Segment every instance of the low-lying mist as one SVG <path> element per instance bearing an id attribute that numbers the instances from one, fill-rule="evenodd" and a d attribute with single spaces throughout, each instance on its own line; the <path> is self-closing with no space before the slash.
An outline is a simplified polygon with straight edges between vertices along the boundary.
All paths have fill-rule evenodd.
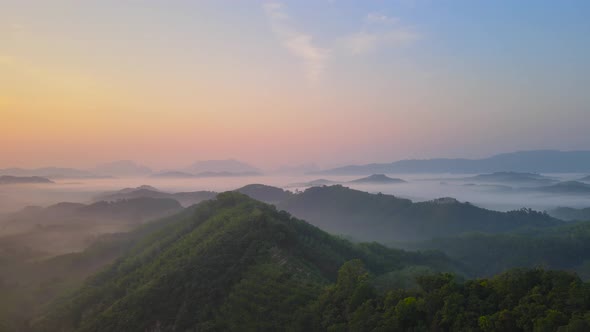
<path id="1" fill-rule="evenodd" d="M 98 196 L 105 192 L 118 190 L 129 187 L 133 188 L 143 185 L 149 185 L 166 192 L 213 191 L 219 192 L 232 190 L 254 182 L 283 188 L 291 191 L 306 190 L 304 184 L 321 178 L 356 189 L 373 193 L 379 192 L 419 201 L 424 201 L 442 197 L 451 197 L 490 209 L 505 211 L 525 207 L 537 210 L 548 210 L 560 206 L 574 207 L 578 208 L 590 206 L 590 195 L 581 195 L 536 192 L 528 190 L 521 190 L 522 186 L 509 185 L 476 184 L 464 179 L 474 174 L 455 174 L 451 175 L 431 174 L 397 174 L 389 176 L 404 179 L 406 183 L 376 184 L 348 183 L 359 176 L 348 176 L 280 175 L 233 177 L 198 178 L 178 179 L 156 178 L 76 179 L 61 179 L 49 184 L 6 185 L 0 186 L 0 214 L 15 212 L 27 206 L 46 206 L 62 202 L 90 203 L 96 201 Z M 550 174 L 549 176 L 564 181 L 581 178 L 580 174 Z"/>

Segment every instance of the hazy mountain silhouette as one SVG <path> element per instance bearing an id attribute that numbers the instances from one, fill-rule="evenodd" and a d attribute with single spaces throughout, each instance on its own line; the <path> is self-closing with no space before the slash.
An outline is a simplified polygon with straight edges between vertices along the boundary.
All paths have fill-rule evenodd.
<path id="1" fill-rule="evenodd" d="M 341 182 L 325 179 L 318 179 L 310 181 L 299 183 L 294 183 L 288 186 L 293 187 L 307 187 L 318 186 L 331 185 L 338 184 Z"/>
<path id="2" fill-rule="evenodd" d="M 318 172 L 318 174 L 337 175 L 360 175 L 369 173 L 487 173 L 508 171 L 513 172 L 554 173 L 578 173 L 590 171 L 590 151 L 567 151 L 545 150 L 535 150 L 501 154 L 481 159 L 455 159 L 445 158 L 418 160 L 403 160 L 391 163 L 379 163 L 363 165 L 354 165 L 335 168 Z"/>
<path id="3" fill-rule="evenodd" d="M 576 181 L 567 181 L 563 182 L 560 182 L 556 184 L 548 186 L 538 187 L 533 188 L 529 190 L 538 192 L 556 194 L 569 194 L 590 195 L 590 184 L 588 184 Z"/>
<path id="4" fill-rule="evenodd" d="M 111 176 L 108 176 L 95 174 L 88 171 L 70 168 L 50 167 L 46 167 L 42 168 L 30 169 L 18 168 L 14 168 L 0 169 L 0 175 L 25 176 L 36 176 L 45 177 L 50 179 L 71 178 L 107 178 Z"/>
<path id="5" fill-rule="evenodd" d="M 590 175 L 587 176 L 580 179 L 579 180 L 579 181 L 590 182 Z"/>
<path id="6" fill-rule="evenodd" d="M 539 186 L 553 184 L 559 182 L 558 180 L 535 173 L 517 172 L 496 172 L 489 174 L 482 174 L 471 177 L 459 179 L 465 181 L 471 181 L 479 183 L 497 183 L 516 186 L 520 185 Z"/>
<path id="7" fill-rule="evenodd" d="M 451 197 L 424 202 L 414 203 L 410 200 L 382 194 L 371 194 L 337 185 L 335 186 L 312 187 L 299 194 L 295 194 L 277 204 L 278 208 L 283 209 L 329 232 L 346 235 L 364 241 L 377 241 L 388 243 L 395 241 L 405 241 L 416 240 L 475 231 L 494 233 L 510 231 L 526 227 L 545 227 L 559 225 L 563 222 L 542 213 L 529 210 L 522 210 L 507 212 L 501 212 L 484 209 L 468 203 L 461 203 Z"/>
<path id="8" fill-rule="evenodd" d="M 132 199 L 109 202 L 102 201 L 90 204 L 70 203 L 66 202 L 53 205 L 46 208 L 34 207 L 28 207 L 16 213 L 10 214 L 0 218 L 0 246 L 26 248 L 49 256 L 79 251 L 91 245 L 99 235 L 128 231 L 147 221 L 173 214 L 181 210 L 182 206 L 174 199 L 141 197 Z"/>
<path id="9" fill-rule="evenodd" d="M 179 210 L 183 207 L 176 200 L 165 198 L 137 197 L 138 198 L 123 199 L 109 202 L 105 201 L 101 201 L 90 204 L 63 202 L 52 205 L 45 208 L 39 207 L 27 207 L 20 211 L 5 217 L 4 226 L 16 226 L 20 227 L 26 224 L 35 225 L 48 225 L 54 223 L 60 223 L 66 220 L 101 218 L 115 219 L 125 220 L 131 222 L 142 222 L 146 220 L 163 216 Z"/>
<path id="10" fill-rule="evenodd" d="M 293 195 L 291 192 L 276 187 L 260 184 L 250 184 L 235 190 L 250 197 L 263 202 L 274 204 L 281 202 L 287 199 Z"/>
<path id="11" fill-rule="evenodd" d="M 152 177 L 157 178 L 175 178 L 179 179 L 186 178 L 194 178 L 195 176 L 196 175 L 192 174 L 186 172 L 174 171 L 167 171 L 158 173 L 152 175 Z"/>
<path id="12" fill-rule="evenodd" d="M 2 175 L 4 176 L 0 176 L 0 185 L 5 184 L 27 184 L 50 183 L 55 183 L 47 178 L 36 176 L 24 177 L 20 176 L 16 176 Z"/>
<path id="13" fill-rule="evenodd" d="M 403 180 L 398 178 L 392 178 L 387 176 L 383 174 L 374 174 L 367 177 L 362 178 L 350 181 L 349 182 L 349 183 L 356 184 L 384 184 L 401 183 L 405 183 L 407 182 Z"/>
<path id="14" fill-rule="evenodd" d="M 590 221 L 590 208 L 585 208 L 579 209 L 567 207 L 558 207 L 547 212 L 551 215 L 559 219 L 567 221 Z"/>
<path id="15" fill-rule="evenodd" d="M 164 192 L 150 186 L 141 186 L 137 188 L 126 188 L 122 190 L 113 192 L 108 192 L 97 196 L 96 200 L 113 201 L 124 199 L 140 198 L 142 197 L 172 199 L 178 201 L 181 205 L 186 207 L 214 197 L 217 193 L 209 191 L 181 192 L 173 193 Z"/>

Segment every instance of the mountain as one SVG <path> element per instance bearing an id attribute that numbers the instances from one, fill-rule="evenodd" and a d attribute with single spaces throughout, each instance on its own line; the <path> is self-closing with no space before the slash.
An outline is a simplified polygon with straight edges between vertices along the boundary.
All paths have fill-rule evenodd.
<path id="1" fill-rule="evenodd" d="M 318 180 L 313 180 L 306 183 L 304 184 L 307 186 L 316 186 L 331 185 L 336 184 L 339 182 L 325 179 L 316 179 Z"/>
<path id="2" fill-rule="evenodd" d="M 550 269 L 573 271 L 577 273 L 586 280 L 590 280 L 590 222 L 582 222 L 578 223 L 567 223 L 561 226 L 538 229 L 529 229 L 510 233 L 496 234 L 473 233 L 456 236 L 436 238 L 417 245 L 411 245 L 406 248 L 425 250 L 438 250 L 442 251 L 452 258 L 464 264 L 470 273 L 480 277 L 489 276 L 515 268 L 532 268 L 540 266 Z"/>
<path id="3" fill-rule="evenodd" d="M 447 158 L 416 160 L 404 160 L 388 163 L 346 166 L 318 172 L 315 174 L 336 175 L 358 175 L 376 173 L 482 173 L 503 172 L 507 171 L 514 172 L 557 173 L 581 173 L 590 171 L 590 151 L 567 151 L 545 150 L 535 150 L 501 154 L 481 159 L 451 159 Z"/>
<path id="4" fill-rule="evenodd" d="M 290 192 L 279 188 L 261 184 L 250 184 L 235 190 L 257 200 L 268 203 L 275 204 L 283 201 L 294 195 Z"/>
<path id="5" fill-rule="evenodd" d="M 356 280 L 361 263 L 374 275 L 384 275 L 417 265 L 437 270 L 452 268 L 453 264 L 442 255 L 413 253 L 387 248 L 377 244 L 354 244 L 332 236 L 271 206 L 254 200 L 236 192 L 228 192 L 198 206 L 191 216 L 146 237 L 128 253 L 98 274 L 88 279 L 83 287 L 52 306 L 49 311 L 32 322 L 36 331 L 118 331 L 259 330 L 274 330 L 288 327 L 299 316 L 293 313 L 303 309 L 321 294 L 325 286 L 332 282 L 345 283 L 350 276 Z"/>
<path id="6" fill-rule="evenodd" d="M 539 186 L 551 184 L 558 182 L 558 180 L 535 173 L 517 172 L 496 172 L 489 174 L 482 174 L 471 177 L 460 179 L 466 181 L 470 181 L 480 183 L 497 183 L 511 185 L 532 185 Z"/>
<path id="7" fill-rule="evenodd" d="M 573 208 L 565 207 L 558 207 L 558 208 L 548 211 L 549 214 L 556 218 L 567 221 L 590 221 L 590 208 L 577 209 Z"/>
<path id="8" fill-rule="evenodd" d="M 0 185 L 7 184 L 29 184 L 50 183 L 54 183 L 54 182 L 46 178 L 37 176 L 23 177 L 16 176 L 2 175 L 4 176 L 0 176 Z"/>
<path id="9" fill-rule="evenodd" d="M 415 202 L 390 195 L 368 193 L 336 185 L 323 187 L 312 187 L 299 194 L 295 194 L 277 204 L 278 207 L 329 232 L 350 236 L 362 241 L 379 241 L 383 243 L 390 243 L 394 241 L 407 241 L 425 239 L 474 231 L 494 233 L 505 232 L 526 227 L 549 227 L 564 223 L 543 213 L 525 209 L 516 211 L 501 212 L 484 209 L 468 203 L 461 203 L 454 199 L 446 198 L 425 202 Z"/>
<path id="10" fill-rule="evenodd" d="M 318 179 L 307 182 L 290 184 L 290 187 L 307 187 L 318 186 L 331 185 L 338 184 L 339 182 L 326 179 Z"/>
<path id="11" fill-rule="evenodd" d="M 36 176 L 45 177 L 50 179 L 71 178 L 104 178 L 109 176 L 98 175 L 88 171 L 80 170 L 71 168 L 49 167 L 44 168 L 28 169 L 18 168 L 14 168 L 0 169 L 0 175 L 25 176 Z"/>
<path id="12" fill-rule="evenodd" d="M 217 193 L 208 191 L 183 192 L 171 193 L 163 192 L 151 186 L 142 186 L 135 188 L 126 188 L 119 191 L 103 193 L 96 198 L 96 200 L 113 201 L 146 197 L 150 198 L 167 199 L 172 199 L 178 201 L 181 205 L 186 207 L 195 204 L 200 203 L 201 201 L 214 198 Z"/>
<path id="13" fill-rule="evenodd" d="M 45 253 L 35 251 L 30 248 L 26 242 L 10 242 L 0 238 L 0 295 L 0 331 L 32 331 L 28 323 L 31 318 L 39 314 L 40 310 L 51 302 L 81 286 L 86 278 L 99 271 L 129 251 L 143 239 L 166 227 L 176 224 L 192 216 L 195 208 L 187 208 L 173 216 L 139 225 L 128 232 L 103 234 L 99 236 L 85 250 L 78 252 L 73 252 L 48 258 Z"/>
<path id="14" fill-rule="evenodd" d="M 587 176 L 582 178 L 577 181 L 590 182 L 590 175 Z"/>
<path id="15" fill-rule="evenodd" d="M 133 192 L 137 190 L 143 190 L 158 191 L 162 192 L 160 190 L 152 186 L 148 185 L 141 185 L 137 187 L 129 187 L 110 193 L 118 193 L 122 194 L 129 193 Z"/>
<path id="16" fill-rule="evenodd" d="M 403 180 L 398 178 L 392 178 L 387 176 L 383 174 L 374 174 L 367 177 L 362 178 L 350 181 L 349 182 L 349 183 L 356 184 L 384 184 L 401 183 L 405 183 L 407 182 Z"/>
<path id="17" fill-rule="evenodd" d="M 130 177 L 145 176 L 151 174 L 152 170 L 148 167 L 138 164 L 133 161 L 127 160 L 122 160 L 103 164 L 96 166 L 92 171 L 93 173 L 110 176 L 121 177 Z"/>
<path id="18" fill-rule="evenodd" d="M 560 182 L 556 184 L 548 186 L 538 187 L 529 189 L 538 192 L 556 194 L 567 194 L 586 195 L 590 195 L 590 184 L 588 184 L 576 181 L 566 181 L 564 182 Z"/>
<path id="19" fill-rule="evenodd" d="M 94 242 L 98 235 L 127 231 L 144 222 L 173 214 L 181 210 L 182 206 L 175 200 L 167 199 L 142 197 L 132 199 L 109 202 L 102 201 L 91 204 L 70 203 L 66 202 L 53 205 L 46 208 L 34 207 L 28 207 L 16 213 L 4 216 L 0 221 L 0 246 L 23 246 L 47 256 L 53 256 L 82 250 Z"/>
<path id="20" fill-rule="evenodd" d="M 176 178 L 180 179 L 185 178 L 194 178 L 195 176 L 194 174 L 186 173 L 187 172 L 173 171 L 164 171 L 166 172 L 157 173 L 152 175 L 152 177 L 157 178 Z"/>
<path id="21" fill-rule="evenodd" d="M 123 199 L 111 202 L 101 201 L 90 204 L 63 202 L 52 205 L 45 208 L 39 207 L 27 207 L 18 212 L 5 216 L 2 224 L 4 228 L 17 227 L 21 228 L 26 225 L 33 226 L 38 225 L 47 226 L 53 224 L 61 224 L 70 221 L 77 221 L 81 219 L 93 220 L 97 219 L 124 220 L 128 222 L 140 222 L 164 216 L 182 209 L 181 205 L 175 200 L 166 198 L 161 198 L 139 197 L 140 198 Z"/>
<path id="22" fill-rule="evenodd" d="M 185 171 L 189 173 L 196 174 L 206 172 L 218 172 L 241 173 L 259 173 L 260 170 L 252 166 L 237 160 L 233 159 L 228 159 L 224 160 L 210 160 L 200 161 L 196 162 L 187 168 Z"/>

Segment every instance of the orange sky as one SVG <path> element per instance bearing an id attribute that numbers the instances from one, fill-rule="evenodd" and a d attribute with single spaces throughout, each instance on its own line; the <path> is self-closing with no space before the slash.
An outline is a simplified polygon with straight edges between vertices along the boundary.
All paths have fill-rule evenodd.
<path id="1" fill-rule="evenodd" d="M 8 0 L 0 13 L 0 167 L 22 167 L 61 166 L 88 167 L 111 160 L 132 159 L 156 168 L 183 166 L 201 159 L 237 158 L 261 167 L 315 162 L 323 166 L 390 161 L 404 158 L 450 156 L 477 157 L 499 152 L 540 148 L 589 149 L 588 116 L 589 95 L 581 90 L 590 75 L 584 32 L 589 27 L 574 8 L 547 7 L 547 13 L 563 10 L 571 25 L 554 27 L 528 17 L 528 8 L 517 8 L 511 17 L 502 16 L 505 12 L 465 4 L 465 12 L 444 11 L 448 17 L 438 16 L 449 4 L 433 4 L 417 8 L 399 3 L 378 4 L 366 2 L 355 5 L 333 2 L 285 2 L 269 1 L 232 3 L 232 11 L 224 1 L 176 2 L 106 0 L 101 2 Z M 471 26 L 470 17 L 483 10 L 516 29 L 499 31 L 492 41 L 481 25 Z M 535 30 L 559 37 L 557 46 L 535 34 Z M 503 48 L 514 51 L 510 54 L 500 52 Z"/>

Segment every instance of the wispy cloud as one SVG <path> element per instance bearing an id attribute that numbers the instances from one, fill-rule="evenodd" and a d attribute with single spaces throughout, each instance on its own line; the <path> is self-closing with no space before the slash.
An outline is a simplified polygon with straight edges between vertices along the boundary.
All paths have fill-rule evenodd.
<path id="1" fill-rule="evenodd" d="M 398 22 L 398 19 L 394 17 L 390 17 L 381 13 L 373 12 L 366 15 L 365 21 L 369 23 L 386 24 L 393 24 Z"/>
<path id="2" fill-rule="evenodd" d="M 301 32 L 294 28 L 289 16 L 285 10 L 284 4 L 279 2 L 271 2 L 263 5 L 263 9 L 270 20 L 273 31 L 283 46 L 302 61 L 305 71 L 306 76 L 310 81 L 314 82 L 320 79 L 325 69 L 326 63 L 329 57 L 330 53 L 329 49 L 321 48 L 314 44 L 312 36 L 308 34 Z"/>
<path id="3" fill-rule="evenodd" d="M 419 34 L 411 28 L 400 24 L 398 18 L 392 17 L 378 13 L 369 13 L 365 18 L 365 26 L 359 31 L 346 36 L 341 39 L 341 44 L 353 54 L 358 55 L 372 52 L 376 50 L 380 47 L 398 47 L 415 41 L 420 38 Z"/>

